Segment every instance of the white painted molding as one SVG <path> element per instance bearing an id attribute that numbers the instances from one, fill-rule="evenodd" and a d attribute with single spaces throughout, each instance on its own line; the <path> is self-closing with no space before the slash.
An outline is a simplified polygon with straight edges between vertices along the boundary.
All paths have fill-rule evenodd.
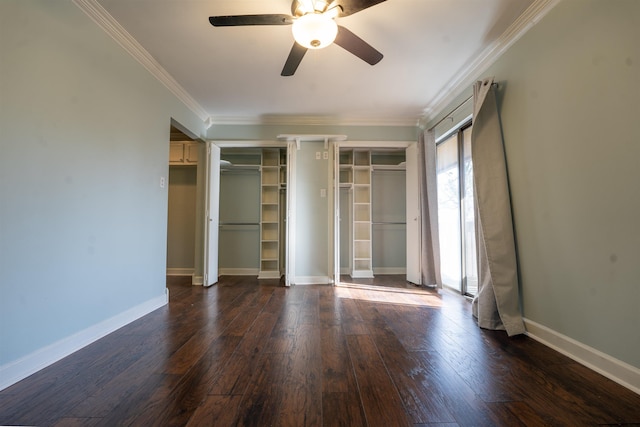
<path id="1" fill-rule="evenodd" d="M 295 276 L 291 281 L 292 284 L 297 285 L 309 285 L 328 284 L 332 284 L 333 282 L 332 278 L 325 276 Z"/>
<path id="2" fill-rule="evenodd" d="M 166 271 L 166 275 L 169 276 L 192 276 L 194 273 L 194 268 L 167 268 Z"/>
<path id="3" fill-rule="evenodd" d="M 99 4 L 97 0 L 72 0 L 74 4 L 78 7 L 86 14 L 102 29 L 110 36 L 142 65 L 187 107 L 209 126 L 211 125 L 209 114 L 203 108 L 135 39 Z"/>
<path id="4" fill-rule="evenodd" d="M 526 335 L 539 342 L 563 354 L 581 364 L 593 370 L 640 395 L 640 369 L 617 359 L 589 346 L 540 324 L 525 318 Z"/>
<path id="5" fill-rule="evenodd" d="M 283 148 L 287 147 L 287 141 L 269 140 L 215 140 L 215 139 L 210 141 L 220 148 L 270 148 L 272 147 Z"/>
<path id="6" fill-rule="evenodd" d="M 392 275 L 397 275 L 406 274 L 406 268 L 404 267 L 375 267 L 374 266 L 373 271 L 374 276 L 377 275 L 383 275 L 387 274 Z"/>
<path id="7" fill-rule="evenodd" d="M 211 142 L 221 148 L 254 148 L 287 147 L 287 140 L 282 140 L 219 140 L 212 139 Z M 410 145 L 415 143 L 417 141 L 385 141 L 348 140 L 344 141 L 339 141 L 339 148 L 356 148 L 360 147 L 373 148 L 406 148 Z"/>
<path id="8" fill-rule="evenodd" d="M 373 270 L 352 270 L 351 275 L 352 278 L 374 278 Z"/>
<path id="9" fill-rule="evenodd" d="M 417 126 L 420 118 L 419 115 L 408 117 L 391 117 L 387 116 L 373 117 L 346 117 L 318 116 L 287 115 L 267 116 L 237 116 L 233 117 L 213 116 L 209 117 L 209 123 L 216 125 L 300 125 L 357 126 Z"/>
<path id="10" fill-rule="evenodd" d="M 370 148 L 406 148 L 413 144 L 417 143 L 415 140 L 411 141 L 376 141 L 354 140 L 350 140 L 348 141 L 340 142 L 339 145 L 340 148 L 363 148 L 361 147 Z"/>
<path id="11" fill-rule="evenodd" d="M 461 70 L 445 85 L 424 110 L 424 115 L 420 122 L 420 126 L 425 126 L 464 91 L 470 89 L 475 80 L 494 63 L 518 40 L 562 0 L 535 0 L 516 21 L 512 23 L 498 39 L 486 48 Z"/>
<path id="12" fill-rule="evenodd" d="M 110 318 L 96 324 L 47 346 L 41 348 L 15 361 L 0 366 L 0 391 L 73 353 L 118 329 L 146 315 L 168 303 L 168 289 L 165 294 L 154 298 Z"/>
<path id="13" fill-rule="evenodd" d="M 257 279 L 278 279 L 282 276 L 279 270 L 275 271 L 259 271 Z"/>
<path id="14" fill-rule="evenodd" d="M 204 284 L 203 276 L 199 275 L 199 276 L 194 275 L 193 277 L 192 275 L 192 285 L 197 286 L 199 285 L 200 286 Z"/>
<path id="15" fill-rule="evenodd" d="M 256 276 L 260 273 L 258 268 L 219 268 L 219 276 L 225 275 L 234 276 Z"/>

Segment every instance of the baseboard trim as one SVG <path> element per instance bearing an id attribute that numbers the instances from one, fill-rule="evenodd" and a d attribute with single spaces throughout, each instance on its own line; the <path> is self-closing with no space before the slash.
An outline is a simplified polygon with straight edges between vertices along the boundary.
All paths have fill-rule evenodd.
<path id="1" fill-rule="evenodd" d="M 525 318 L 526 335 L 539 342 L 563 354 L 581 364 L 593 370 L 640 395 L 640 369 L 626 363 L 587 345 L 533 321 Z"/>
<path id="2" fill-rule="evenodd" d="M 374 278 L 373 270 L 352 270 L 351 274 L 350 274 L 352 278 Z"/>
<path id="3" fill-rule="evenodd" d="M 199 276 L 193 275 L 192 278 L 192 285 L 197 286 L 199 285 L 200 286 L 204 284 L 203 276 Z"/>
<path id="4" fill-rule="evenodd" d="M 192 276 L 194 273 L 194 268 L 167 268 L 166 271 L 166 275 L 169 276 Z"/>
<path id="5" fill-rule="evenodd" d="M 279 270 L 275 270 L 277 271 L 259 271 L 258 275 L 258 279 L 278 279 L 282 276 Z"/>
<path id="6" fill-rule="evenodd" d="M 258 268 L 219 268 L 219 276 L 225 275 L 234 276 L 256 276 L 260 273 Z"/>
<path id="7" fill-rule="evenodd" d="M 393 275 L 397 275 L 406 274 L 406 268 L 402 267 L 375 267 L 374 266 L 373 271 L 374 276 L 377 275 L 386 275 L 384 274 Z"/>
<path id="8" fill-rule="evenodd" d="M 168 289 L 165 294 L 154 298 L 112 317 L 47 346 L 41 348 L 19 359 L 0 366 L 0 391 L 41 370 L 126 325 L 167 304 L 168 300 Z"/>
<path id="9" fill-rule="evenodd" d="M 332 284 L 333 280 L 327 276 L 296 276 L 291 279 L 291 284 L 296 285 L 307 285 L 328 284 Z"/>

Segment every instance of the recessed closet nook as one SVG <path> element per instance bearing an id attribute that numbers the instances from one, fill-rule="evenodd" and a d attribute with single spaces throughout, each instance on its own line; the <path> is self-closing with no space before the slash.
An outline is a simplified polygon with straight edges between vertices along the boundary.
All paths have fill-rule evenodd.
<path id="1" fill-rule="evenodd" d="M 220 179 L 219 253 L 219 275 L 256 275 L 261 279 L 279 278 L 284 274 L 285 242 L 286 168 L 286 149 L 278 148 L 225 148 L 221 150 Z"/>
<path id="2" fill-rule="evenodd" d="M 183 141 L 170 141 L 169 158 L 167 230 L 167 276 L 191 276 L 195 274 L 197 259 L 201 256 L 198 252 L 198 246 L 201 221 L 199 213 L 201 203 L 200 191 L 203 162 L 200 154 L 203 144 L 190 140 L 187 136 L 172 128 L 172 137 L 175 133 Z"/>
<path id="3" fill-rule="evenodd" d="M 406 274 L 406 157 L 404 149 L 380 149 L 376 150 L 353 148 L 342 148 L 339 155 L 339 171 L 340 247 L 340 274 L 358 278 L 369 278 L 382 274 Z"/>
<path id="4" fill-rule="evenodd" d="M 318 140 L 311 138 L 307 140 L 280 142 L 280 146 L 252 146 L 241 143 L 225 142 L 221 147 L 212 142 L 172 141 L 170 145 L 167 252 L 167 275 L 191 275 L 193 284 L 216 283 L 218 275 L 249 275 L 264 279 L 284 280 L 284 284 L 326 284 L 347 279 L 371 279 L 378 275 L 406 275 L 408 281 L 419 284 L 419 238 L 417 157 L 415 143 L 376 144 L 369 148 L 358 142 Z"/>

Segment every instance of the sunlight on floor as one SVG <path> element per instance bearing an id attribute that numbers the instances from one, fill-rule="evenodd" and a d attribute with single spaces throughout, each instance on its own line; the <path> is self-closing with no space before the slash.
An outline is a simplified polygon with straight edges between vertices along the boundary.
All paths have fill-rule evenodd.
<path id="1" fill-rule="evenodd" d="M 422 290 L 401 289 L 392 287 L 387 287 L 376 285 L 363 285 L 340 282 L 335 288 L 335 295 L 340 298 L 361 300 L 365 301 L 392 304 L 406 305 L 438 308 L 443 306 L 441 297 L 436 294 L 426 292 Z"/>

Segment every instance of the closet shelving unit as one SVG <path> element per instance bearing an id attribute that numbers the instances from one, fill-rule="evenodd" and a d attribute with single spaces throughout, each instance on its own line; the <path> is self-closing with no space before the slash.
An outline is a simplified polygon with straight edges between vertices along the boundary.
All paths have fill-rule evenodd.
<path id="1" fill-rule="evenodd" d="M 372 264 L 371 221 L 371 156 L 369 150 L 362 150 L 354 149 L 341 151 L 340 156 L 340 168 L 339 175 L 341 187 L 350 187 L 352 192 L 352 229 L 351 278 L 373 278 Z"/>
<path id="2" fill-rule="evenodd" d="M 280 208 L 279 223 L 280 230 L 279 233 L 279 254 L 280 260 L 279 265 L 280 273 L 280 277 L 285 274 L 285 265 L 286 253 L 285 249 L 286 241 L 286 216 L 287 212 L 286 208 L 287 194 L 287 149 L 285 148 L 279 150 L 279 155 L 280 159 L 279 166 L 279 195 L 280 199 L 279 210 Z"/>
<path id="3" fill-rule="evenodd" d="M 276 148 L 272 149 L 263 149 L 261 161 L 261 199 L 260 244 L 260 267 L 258 279 L 280 278 L 280 257 L 281 253 L 280 242 L 280 224 L 281 220 L 280 209 L 280 191 L 282 179 L 280 161 L 281 157 L 279 149 Z"/>

